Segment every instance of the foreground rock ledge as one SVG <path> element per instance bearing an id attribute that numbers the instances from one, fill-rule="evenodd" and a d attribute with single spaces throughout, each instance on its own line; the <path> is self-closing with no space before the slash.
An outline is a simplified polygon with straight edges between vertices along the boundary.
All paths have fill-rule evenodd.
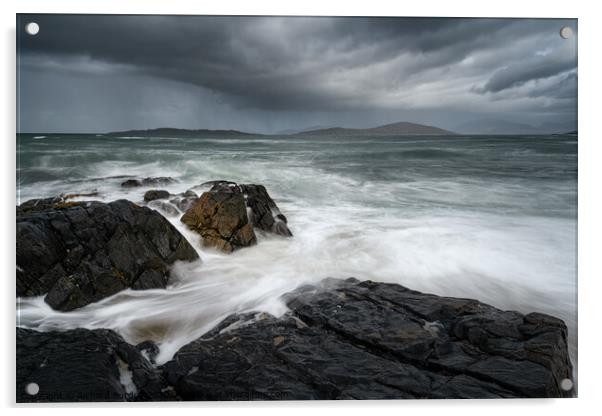
<path id="1" fill-rule="evenodd" d="M 169 276 L 169 266 L 177 260 L 190 261 L 198 259 L 198 254 L 173 225 L 157 212 L 125 200 L 119 200 L 107 204 L 99 202 L 71 202 L 58 198 L 30 200 L 17 207 L 16 229 L 17 269 L 17 296 L 36 296 L 46 294 L 45 301 L 55 309 L 66 311 L 80 307 L 114 294 L 126 288 L 144 289 L 165 287 Z"/>
<path id="2" fill-rule="evenodd" d="M 232 315 L 204 336 L 180 349 L 173 359 L 161 367 L 153 368 L 142 353 L 110 331 L 79 330 L 62 333 L 41 333 L 18 328 L 17 351 L 18 401 L 45 401 L 43 393 L 67 391 L 74 395 L 81 392 L 85 400 L 249 400 L 467 398 L 570 397 L 574 392 L 560 389 L 561 380 L 571 377 L 572 369 L 567 350 L 567 328 L 561 320 L 539 313 L 523 314 L 503 311 L 474 300 L 440 297 L 410 290 L 398 285 L 367 281 L 326 279 L 318 286 L 302 287 L 284 296 L 291 312 L 278 319 L 265 313 Z M 40 394 L 35 397 L 22 393 L 30 381 L 40 385 Z M 76 378 L 95 379 L 80 386 L 64 376 L 71 374 Z M 97 388 L 99 392 L 109 389 L 113 397 L 93 396 Z M 131 377 L 123 377 L 123 368 L 132 369 Z"/>

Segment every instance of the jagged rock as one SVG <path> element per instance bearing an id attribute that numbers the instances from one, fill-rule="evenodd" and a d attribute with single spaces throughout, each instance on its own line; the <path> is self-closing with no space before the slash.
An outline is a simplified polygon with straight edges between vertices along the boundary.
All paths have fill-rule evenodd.
<path id="1" fill-rule="evenodd" d="M 254 227 L 258 228 L 264 231 L 272 232 L 284 236 L 293 236 L 287 225 L 287 219 L 280 211 L 276 204 L 268 194 L 266 188 L 262 185 L 246 184 L 248 185 L 238 185 L 245 198 L 246 204 L 250 211 L 250 221 Z"/>
<path id="2" fill-rule="evenodd" d="M 182 216 L 181 221 L 191 229 L 199 233 L 203 239 L 203 245 L 207 247 L 213 247 L 226 252 L 231 252 L 242 247 L 250 246 L 256 243 L 256 237 L 251 225 L 248 221 L 244 197 L 237 187 L 224 187 L 203 193 L 190 209 Z"/>
<path id="3" fill-rule="evenodd" d="M 136 187 L 147 186 L 162 185 L 166 185 L 171 184 L 176 182 L 176 180 L 170 177 L 148 177 L 141 180 L 135 179 L 129 179 L 121 183 L 121 187 Z"/>
<path id="4" fill-rule="evenodd" d="M 175 396 L 172 390 L 167 387 L 161 373 L 157 371 L 137 348 L 125 342 L 119 335 L 109 330 L 96 330 L 78 329 L 61 332 L 39 332 L 29 329 L 17 328 L 16 356 L 17 360 L 16 380 L 17 402 L 65 402 L 173 400 Z M 35 383 L 39 390 L 36 394 L 29 394 L 36 392 L 27 386 L 31 383 Z"/>
<path id="5" fill-rule="evenodd" d="M 326 279 L 320 286 L 306 286 L 284 296 L 290 312 L 279 319 L 264 313 L 231 316 L 203 337 L 183 347 L 163 368 L 166 380 L 183 400 L 322 399 L 474 398 L 533 397 L 567 397 L 573 394 L 560 388 L 561 379 L 571 378 L 572 370 L 567 348 L 567 328 L 560 319 L 537 313 L 523 315 L 517 312 L 503 311 L 474 300 L 442 297 L 413 291 L 398 285 L 367 281 Z"/>
<path id="6" fill-rule="evenodd" d="M 192 261 L 198 259 L 198 254 L 180 233 L 160 214 L 146 207 L 141 207 L 124 199 L 106 204 L 99 202 L 66 202 L 60 198 L 27 201 L 17 208 L 16 232 L 17 248 L 17 296 L 36 296 L 46 294 L 45 301 L 55 309 L 66 311 L 80 307 L 116 293 L 126 288 L 141 289 L 165 287 L 169 274 L 169 266 L 176 260 Z"/>
<path id="7" fill-rule="evenodd" d="M 159 199 L 165 199 L 169 198 L 171 194 L 167 191 L 163 190 L 148 190 L 144 195 L 144 201 L 148 202 L 153 201 Z"/>
<path id="8" fill-rule="evenodd" d="M 293 236 L 287 226 L 287 221 L 267 192 L 264 186 L 251 184 L 241 185 L 227 181 L 210 181 L 202 185 L 212 185 L 211 189 L 200 196 L 186 212 L 181 221 L 202 235 L 205 246 L 218 248 L 226 252 L 257 243 L 253 227 L 285 236 Z"/>

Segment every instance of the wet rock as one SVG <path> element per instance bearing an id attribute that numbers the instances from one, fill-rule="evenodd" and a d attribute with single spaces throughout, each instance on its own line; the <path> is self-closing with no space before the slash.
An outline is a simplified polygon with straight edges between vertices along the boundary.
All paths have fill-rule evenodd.
<path id="1" fill-rule="evenodd" d="M 198 254 L 180 233 L 160 214 L 146 207 L 141 207 L 124 199 L 106 204 L 99 202 L 66 202 L 60 198 L 28 201 L 17 207 L 16 232 L 17 248 L 17 296 L 36 296 L 46 294 L 45 301 L 55 309 L 65 311 L 74 309 L 102 299 L 126 288 L 141 289 L 165 287 L 169 276 L 169 266 L 177 260 L 191 261 L 198 259 Z"/>
<path id="2" fill-rule="evenodd" d="M 191 229 L 199 233 L 203 237 L 203 246 L 216 248 L 225 252 L 231 252 L 242 247 L 250 246 L 256 243 L 256 237 L 251 225 L 248 221 L 244 197 L 237 188 L 224 187 L 204 193 L 182 217 L 181 221 Z"/>
<path id="3" fill-rule="evenodd" d="M 167 388 L 161 373 L 157 371 L 137 348 L 125 342 L 119 335 L 109 330 L 96 330 L 78 329 L 61 332 L 41 332 L 17 327 L 17 340 L 16 351 L 17 361 L 16 380 L 17 402 L 72 402 L 173 400 L 175 396 L 171 390 Z M 35 383 L 40 390 L 35 394 L 29 394 L 36 391 L 27 388 L 30 383 Z"/>
<path id="4" fill-rule="evenodd" d="M 142 182 L 140 180 L 134 179 L 129 179 L 121 183 L 121 186 L 127 188 L 135 187 L 139 187 L 142 186 Z"/>
<path id="5" fill-rule="evenodd" d="M 290 237 L 292 234 L 287 225 L 287 219 L 280 211 L 276 204 L 268 194 L 266 188 L 262 185 L 246 184 L 248 185 L 238 185 L 245 198 L 246 204 L 249 209 L 249 213 L 250 221 L 255 227 L 268 232 L 272 232 L 279 235 Z"/>
<path id="6" fill-rule="evenodd" d="M 165 185 L 172 184 L 176 182 L 176 180 L 170 177 L 148 177 L 140 180 L 138 179 L 129 179 L 121 183 L 121 186 L 126 188 L 135 187 L 148 186 Z"/>
<path id="7" fill-rule="evenodd" d="M 293 236 L 288 227 L 286 217 L 282 214 L 264 186 L 251 184 L 241 185 L 228 181 L 211 181 L 203 184 L 212 186 L 210 190 L 206 192 L 188 208 L 181 220 L 192 229 L 202 234 L 204 246 L 214 247 L 226 252 L 257 243 L 254 228 L 284 236 Z"/>
<path id="8" fill-rule="evenodd" d="M 163 190 L 148 190 L 144 195 L 144 201 L 148 202 L 153 201 L 159 199 L 165 199 L 169 198 L 171 194 L 167 191 Z"/>
<path id="9" fill-rule="evenodd" d="M 523 315 L 516 312 L 502 311 L 474 300 L 442 297 L 413 291 L 398 285 L 367 281 L 327 279 L 319 285 L 302 287 L 283 297 L 291 311 L 279 319 L 264 313 L 232 315 L 206 335 L 182 348 L 163 368 L 166 380 L 183 400 L 355 399 L 551 397 L 568 397 L 573 393 L 560 388 L 561 379 L 571 378 L 572 370 L 567 348 L 567 328 L 561 320 L 542 314 Z"/>

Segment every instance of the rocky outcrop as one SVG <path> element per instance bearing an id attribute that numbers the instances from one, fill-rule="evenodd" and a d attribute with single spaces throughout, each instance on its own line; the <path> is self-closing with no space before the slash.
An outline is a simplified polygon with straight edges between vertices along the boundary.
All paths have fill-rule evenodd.
<path id="1" fill-rule="evenodd" d="M 17 328 L 17 401 L 173 400 L 263 400 L 456 398 L 571 397 L 574 391 L 561 389 L 562 380 L 571 378 L 572 369 L 567 350 L 567 328 L 560 319 L 538 313 L 524 314 L 500 310 L 475 300 L 443 297 L 417 292 L 398 285 L 368 281 L 327 279 L 317 286 L 305 286 L 283 296 L 291 311 L 279 318 L 263 313 L 250 313 L 230 316 L 205 335 L 180 349 L 173 359 L 155 370 L 151 364 L 158 350 L 154 342 L 146 341 L 134 347 L 109 330 L 77 330 L 43 333 Z M 39 395 L 29 395 L 26 388 L 31 381 L 39 384 Z"/>
<path id="2" fill-rule="evenodd" d="M 203 246 L 216 248 L 225 252 L 231 252 L 239 248 L 256 244 L 256 236 L 251 225 L 248 220 L 244 198 L 241 192 L 235 187 L 222 186 L 218 189 L 213 188 L 208 192 L 203 193 L 190 209 L 182 216 L 181 221 L 191 229 L 202 235 Z"/>
<path id="3" fill-rule="evenodd" d="M 17 296 L 36 296 L 46 294 L 45 301 L 55 309 L 66 311 L 86 305 L 116 293 L 126 288 L 141 289 L 165 287 L 169 276 L 169 266 L 177 260 L 191 261 L 198 259 L 198 254 L 180 233 L 159 213 L 125 200 L 115 201 L 107 204 L 99 202 L 67 202 L 60 198 L 28 201 L 17 207 L 16 231 L 17 249 Z"/>
<path id="4" fill-rule="evenodd" d="M 17 402 L 72 402 L 173 400 L 175 397 L 172 390 L 167 387 L 160 372 L 156 370 L 146 358 L 142 350 L 127 343 L 117 334 L 109 330 L 93 330 L 79 329 L 62 332 L 39 332 L 27 329 L 17 328 L 17 344 L 16 351 L 17 359 L 16 382 Z"/>
<path id="5" fill-rule="evenodd" d="M 176 182 L 176 180 L 170 177 L 149 177 L 142 179 L 129 179 L 121 183 L 121 186 L 126 188 L 146 186 L 168 185 Z"/>
<path id="6" fill-rule="evenodd" d="M 250 184 L 242 185 L 227 181 L 211 181 L 204 184 L 212 186 L 210 190 L 202 194 L 185 213 L 181 220 L 185 224 L 191 229 L 199 233 L 203 238 L 203 246 L 219 249 L 226 252 L 230 252 L 257 243 L 254 227 L 260 230 L 286 236 L 293 236 L 288 228 L 286 218 L 280 211 L 263 186 Z"/>
<path id="7" fill-rule="evenodd" d="M 164 365 L 165 378 L 183 400 L 352 399 L 455 398 L 566 397 L 573 393 L 560 388 L 562 380 L 571 378 L 572 369 L 567 350 L 567 328 L 560 319 L 537 313 L 523 315 L 516 312 L 502 311 L 474 300 L 440 297 L 413 291 L 398 285 L 352 280 L 343 281 L 328 279 L 319 287 L 303 287 L 285 296 L 291 312 L 279 319 L 266 314 L 233 315 L 211 332 L 181 349 L 172 360 Z"/>
<path id="8" fill-rule="evenodd" d="M 245 198 L 246 204 L 249 209 L 250 222 L 254 225 L 253 226 L 262 230 L 284 236 L 293 236 L 287 225 L 287 219 L 280 211 L 276 204 L 269 195 L 265 187 L 261 185 L 247 184 L 249 185 L 238 185 Z"/>
<path id="9" fill-rule="evenodd" d="M 168 191 L 164 190 L 148 190 L 144 195 L 144 202 L 148 202 L 160 199 L 165 199 L 169 198 L 171 194 Z"/>

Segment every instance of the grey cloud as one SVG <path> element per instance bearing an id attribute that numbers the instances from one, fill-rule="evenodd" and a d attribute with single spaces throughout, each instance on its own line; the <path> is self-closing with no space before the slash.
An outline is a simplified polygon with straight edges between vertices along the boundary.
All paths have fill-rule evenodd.
<path id="1" fill-rule="evenodd" d="M 556 53 L 551 56 L 537 56 L 515 63 L 495 72 L 482 88 L 479 92 L 498 92 L 510 88 L 523 85 L 530 81 L 548 78 L 552 76 L 560 74 L 576 67 L 576 62 L 575 58 L 572 54 L 560 53 Z"/>
<path id="2" fill-rule="evenodd" d="M 505 90 L 528 84 L 523 96 L 535 100 L 542 95 L 528 82 L 572 70 L 576 64 L 575 56 L 562 57 L 559 45 L 558 27 L 566 24 L 574 26 L 575 21 L 547 19 L 457 19 L 285 17 L 69 15 L 20 15 L 20 26 L 33 19 L 41 25 L 40 34 L 34 37 L 24 35 L 20 29 L 18 38 L 21 67 L 29 79 L 51 71 L 67 85 L 70 77 L 86 77 L 91 80 L 106 77 L 152 78 L 157 82 L 190 84 L 203 104 L 217 103 L 229 114 L 262 116 L 264 126 L 286 129 L 273 121 L 275 113 L 290 124 L 322 123 L 315 115 L 320 112 L 331 114 L 360 114 L 375 111 L 394 119 L 405 115 L 427 119 L 429 115 L 420 115 L 409 110 L 426 109 L 439 116 L 445 111 L 455 114 L 467 113 L 506 98 Z M 549 59 L 534 58 L 533 45 L 540 45 L 559 58 L 550 65 Z M 562 97 L 548 97 L 560 99 L 571 96 L 572 84 L 566 84 Z M 131 88 L 138 88 L 142 83 L 130 82 Z M 351 116 L 341 116 L 341 120 L 356 120 Z M 112 100 L 103 90 L 99 95 Z"/>

